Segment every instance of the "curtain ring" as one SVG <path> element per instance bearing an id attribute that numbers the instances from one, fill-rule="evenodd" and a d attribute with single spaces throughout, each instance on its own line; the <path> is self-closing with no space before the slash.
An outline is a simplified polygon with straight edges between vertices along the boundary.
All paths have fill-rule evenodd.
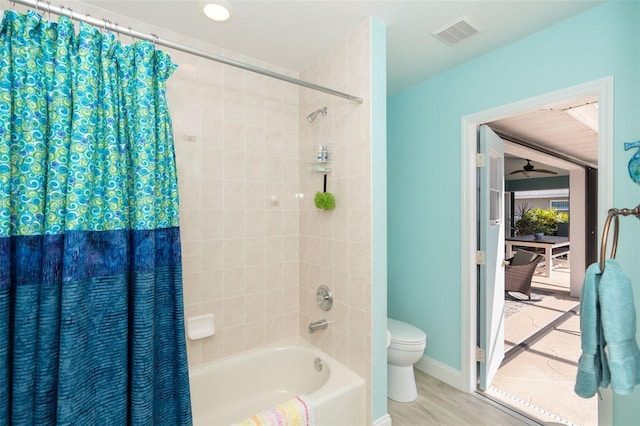
<path id="1" fill-rule="evenodd" d="M 48 16 L 48 20 L 51 20 L 51 2 L 49 1 L 47 2 Z"/>
<path id="2" fill-rule="evenodd" d="M 36 0 L 35 3 L 35 10 L 38 14 L 39 10 L 39 0 Z"/>
<path id="3" fill-rule="evenodd" d="M 619 231 L 619 217 L 617 209 L 610 209 L 607 219 L 605 223 L 604 228 L 601 245 L 600 260 L 600 270 L 602 274 L 605 270 L 606 254 L 606 248 L 612 219 L 616 218 L 615 219 L 613 241 L 611 250 L 611 254 L 610 258 L 615 259 L 617 248 L 618 239 Z"/>
<path id="4" fill-rule="evenodd" d="M 132 32 L 132 28 L 130 25 L 128 28 L 130 37 L 132 38 L 132 42 L 135 43 L 135 37 L 134 37 Z"/>
<path id="5" fill-rule="evenodd" d="M 152 33 L 151 35 L 153 36 L 153 44 L 154 48 L 157 48 L 158 38 L 158 36 L 157 35 Z"/>

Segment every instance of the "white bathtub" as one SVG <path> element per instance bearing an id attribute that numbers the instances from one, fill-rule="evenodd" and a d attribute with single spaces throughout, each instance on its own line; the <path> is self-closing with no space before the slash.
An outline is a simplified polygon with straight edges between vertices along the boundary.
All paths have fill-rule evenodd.
<path id="1" fill-rule="evenodd" d="M 300 339 L 292 339 L 287 341 L 191 368 L 190 381 L 194 426 L 222 426 L 241 421 L 253 415 L 299 395 L 306 395 L 315 411 L 315 426 L 356 426 L 365 424 L 365 381 L 346 367 L 315 347 Z M 320 358 L 323 370 L 317 371 L 315 367 L 316 358 Z"/>

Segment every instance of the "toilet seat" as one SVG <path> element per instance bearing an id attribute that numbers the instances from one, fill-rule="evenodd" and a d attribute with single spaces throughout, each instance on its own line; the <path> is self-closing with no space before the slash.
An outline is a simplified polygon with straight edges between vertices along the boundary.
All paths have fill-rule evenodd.
<path id="1" fill-rule="evenodd" d="M 387 320 L 387 328 L 391 335 L 391 347 L 395 347 L 402 350 L 414 350 L 418 347 L 426 345 L 426 334 L 421 330 L 409 324 L 389 318 Z"/>
<path id="2" fill-rule="evenodd" d="M 404 344 L 406 343 L 391 342 L 389 348 L 392 349 L 402 351 L 407 351 L 412 352 L 416 351 L 423 352 L 426 346 L 426 341 L 421 341 L 423 342 Z"/>

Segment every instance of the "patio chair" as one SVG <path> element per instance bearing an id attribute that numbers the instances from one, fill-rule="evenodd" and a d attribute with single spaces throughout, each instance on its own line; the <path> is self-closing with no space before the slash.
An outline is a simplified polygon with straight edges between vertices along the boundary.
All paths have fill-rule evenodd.
<path id="1" fill-rule="evenodd" d="M 569 224 L 567 223 L 559 223 L 557 224 L 557 228 L 556 235 L 558 236 L 569 237 Z"/>
<path id="2" fill-rule="evenodd" d="M 512 258 L 505 260 L 505 295 L 509 292 L 518 292 L 524 294 L 531 300 L 531 284 L 533 275 L 538 264 L 544 257 L 533 252 L 522 250 L 517 250 L 515 255 Z"/>
<path id="3" fill-rule="evenodd" d="M 553 250 L 552 257 L 554 260 L 559 258 L 564 259 L 568 261 L 569 257 L 570 249 L 569 245 L 564 247 L 561 247 Z M 558 223 L 558 226 L 556 234 L 558 236 L 569 237 L 569 223 Z"/>

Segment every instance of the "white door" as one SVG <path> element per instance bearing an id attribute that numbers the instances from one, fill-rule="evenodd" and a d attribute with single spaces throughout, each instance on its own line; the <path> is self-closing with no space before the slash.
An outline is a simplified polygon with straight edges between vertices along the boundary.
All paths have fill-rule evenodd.
<path id="1" fill-rule="evenodd" d="M 484 125 L 480 127 L 479 151 L 484 155 L 484 166 L 478 168 L 479 198 L 479 250 L 485 253 L 484 263 L 479 265 L 479 346 L 484 352 L 484 361 L 480 361 L 480 389 L 485 390 L 489 387 L 504 357 L 504 268 L 503 263 L 505 246 L 504 193 L 504 149 L 503 142 L 488 126 Z"/>

